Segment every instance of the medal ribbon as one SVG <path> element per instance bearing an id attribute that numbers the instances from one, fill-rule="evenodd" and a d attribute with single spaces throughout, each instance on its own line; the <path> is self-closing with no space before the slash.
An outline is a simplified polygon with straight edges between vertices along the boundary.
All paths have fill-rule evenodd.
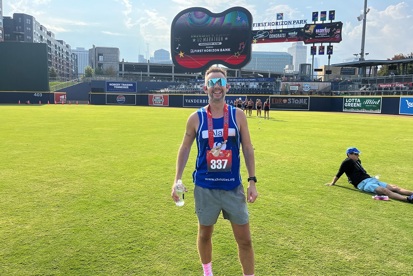
<path id="1" fill-rule="evenodd" d="M 209 104 L 207 109 L 208 129 L 208 141 L 210 149 L 213 149 L 214 145 L 214 138 L 213 123 L 211 109 Z M 228 106 L 226 103 L 224 106 L 224 115 L 223 140 L 226 141 L 227 141 L 228 137 L 229 121 Z"/>

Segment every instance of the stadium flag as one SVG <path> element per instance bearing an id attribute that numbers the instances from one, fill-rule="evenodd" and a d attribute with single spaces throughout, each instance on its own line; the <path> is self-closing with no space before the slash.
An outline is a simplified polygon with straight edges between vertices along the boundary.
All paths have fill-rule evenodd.
<path id="1" fill-rule="evenodd" d="M 318 12 L 313 12 L 312 15 L 312 21 L 314 21 L 314 22 L 318 20 Z"/>
<path id="2" fill-rule="evenodd" d="M 277 19 L 275 20 L 283 20 L 283 13 L 277 13 L 276 16 Z"/>
<path id="3" fill-rule="evenodd" d="M 319 53 L 317 54 L 321 55 L 324 55 L 325 51 L 325 46 L 321 45 L 320 47 L 319 45 Z"/>
<path id="4" fill-rule="evenodd" d="M 317 50 L 316 46 L 311 46 L 310 50 L 311 50 L 310 54 L 311 52 L 311 55 L 316 55 L 316 48 Z"/>
<path id="5" fill-rule="evenodd" d="M 327 48 L 327 55 L 332 55 L 333 53 L 333 46 L 332 45 L 328 45 Z"/>
<path id="6" fill-rule="evenodd" d="M 335 10 L 330 10 L 329 13 L 329 20 L 331 21 L 335 20 Z"/>
<path id="7" fill-rule="evenodd" d="M 326 21 L 327 16 L 327 12 L 325 11 L 321 11 L 320 14 L 320 21 Z"/>

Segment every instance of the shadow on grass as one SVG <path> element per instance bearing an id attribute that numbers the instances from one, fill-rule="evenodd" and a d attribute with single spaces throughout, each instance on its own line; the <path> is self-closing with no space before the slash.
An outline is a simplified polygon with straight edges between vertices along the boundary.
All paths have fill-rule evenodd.
<path id="1" fill-rule="evenodd" d="M 337 187 L 344 189 L 345 189 L 356 192 L 365 194 L 370 195 L 374 195 L 374 193 L 371 193 L 363 191 L 360 190 L 348 185 L 349 186 L 343 186 L 335 184 L 334 186 Z"/>
<path id="2" fill-rule="evenodd" d="M 247 119 L 255 119 L 268 121 L 281 122 L 287 122 L 287 121 L 274 118 L 275 117 L 271 117 L 268 119 L 264 119 L 262 116 L 261 118 L 256 116 L 251 116 L 247 115 Z"/>

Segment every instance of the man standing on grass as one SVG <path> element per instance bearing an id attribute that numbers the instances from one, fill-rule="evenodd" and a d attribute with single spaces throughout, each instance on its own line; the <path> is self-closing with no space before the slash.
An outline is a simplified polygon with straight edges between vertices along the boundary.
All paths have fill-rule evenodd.
<path id="1" fill-rule="evenodd" d="M 347 157 L 342 163 L 337 174 L 333 179 L 332 182 L 326 185 L 332 186 L 336 183 L 343 173 L 346 173 L 349 183 L 353 185 L 358 189 L 365 192 L 374 193 L 378 195 L 384 195 L 390 198 L 406 202 L 413 203 L 413 192 L 399 187 L 395 185 L 388 184 L 380 181 L 374 177 L 371 177 L 362 166 L 359 157 L 360 151 L 356 148 L 353 147 L 346 150 Z"/>
<path id="2" fill-rule="evenodd" d="M 198 220 L 198 232 L 197 245 L 205 276 L 212 276 L 212 234 L 221 210 L 224 218 L 230 221 L 235 239 L 238 245 L 238 253 L 244 275 L 254 275 L 254 255 L 249 225 L 249 216 L 246 201 L 254 203 L 258 195 L 256 185 L 254 152 L 249 133 L 246 116 L 240 109 L 227 105 L 225 101 L 225 96 L 229 88 L 226 77 L 226 71 L 219 67 L 213 66 L 206 71 L 205 76 L 204 92 L 208 95 L 209 104 L 190 115 L 187 121 L 185 134 L 179 150 L 176 165 L 176 173 L 171 195 L 176 202 L 179 198 L 175 191 L 174 187 L 177 180 L 182 178 L 183 172 L 187 162 L 192 144 L 196 138 L 198 151 L 195 170 L 193 174 L 195 207 Z M 249 175 L 247 192 L 245 195 L 240 174 L 240 146 L 241 144 L 246 166 Z"/>

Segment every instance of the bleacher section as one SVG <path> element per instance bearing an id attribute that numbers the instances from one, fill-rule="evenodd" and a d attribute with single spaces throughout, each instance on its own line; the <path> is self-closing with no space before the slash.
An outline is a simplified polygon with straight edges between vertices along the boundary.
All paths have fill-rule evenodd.
<path id="1" fill-rule="evenodd" d="M 407 75 L 403 76 L 395 76 L 368 78 L 358 78 L 342 80 L 334 80 L 330 82 L 312 81 L 308 82 L 298 81 L 291 81 L 272 78 L 228 78 L 228 82 L 230 86 L 228 94 L 237 95 L 237 94 L 250 95 L 307 95 L 330 96 L 357 95 L 413 95 L 413 75 Z M 150 93 L 157 94 L 203 94 L 204 79 L 197 79 L 181 82 L 150 81 L 136 82 L 136 94 L 146 94 Z M 106 81 L 100 80 L 91 80 L 90 92 L 105 92 L 106 85 Z M 67 93 L 69 98 L 71 93 Z"/>
<path id="2" fill-rule="evenodd" d="M 340 81 L 334 81 L 331 83 L 331 87 L 333 95 L 413 95 L 413 75 L 389 75 L 391 76 L 377 77 L 368 77 L 364 78 L 352 79 Z"/>

